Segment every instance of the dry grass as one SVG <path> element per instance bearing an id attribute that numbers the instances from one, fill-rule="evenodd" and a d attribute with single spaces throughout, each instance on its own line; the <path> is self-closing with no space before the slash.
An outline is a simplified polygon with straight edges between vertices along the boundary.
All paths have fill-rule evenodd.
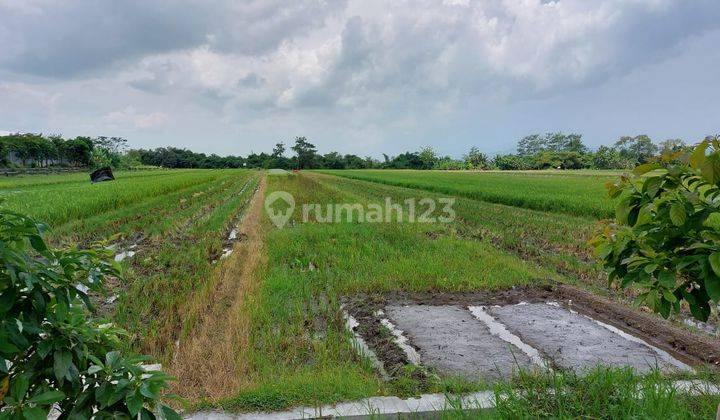
<path id="1" fill-rule="evenodd" d="M 245 309 L 246 300 L 258 287 L 257 270 L 263 263 L 266 257 L 264 246 L 262 226 L 262 210 L 266 181 L 263 177 L 246 213 L 239 231 L 241 240 L 236 243 L 232 254 L 220 263 L 206 289 L 198 293 L 186 307 L 186 319 L 194 320 L 181 340 L 170 369 L 171 373 L 179 379 L 174 383 L 175 392 L 191 400 L 202 398 L 216 399 L 230 395 L 245 384 L 248 371 L 245 355 L 249 346 L 250 316 Z"/>

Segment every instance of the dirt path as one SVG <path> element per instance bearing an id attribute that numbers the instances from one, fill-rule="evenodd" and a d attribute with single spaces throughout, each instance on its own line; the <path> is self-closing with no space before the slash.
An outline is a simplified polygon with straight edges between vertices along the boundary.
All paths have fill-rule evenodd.
<path id="1" fill-rule="evenodd" d="M 237 241 L 229 257 L 221 261 L 213 276 L 215 287 L 209 287 L 188 305 L 187 316 L 196 318 L 190 331 L 179 342 L 170 371 L 178 380 L 174 382 L 174 392 L 190 399 L 205 397 L 213 399 L 226 396 L 240 387 L 246 374 L 247 366 L 244 358 L 249 342 L 250 318 L 245 308 L 246 299 L 258 287 L 256 273 L 266 257 L 262 229 L 262 212 L 266 181 L 263 175 L 258 188 L 249 205 L 245 216 L 238 230 L 238 237 L 243 239 Z"/>

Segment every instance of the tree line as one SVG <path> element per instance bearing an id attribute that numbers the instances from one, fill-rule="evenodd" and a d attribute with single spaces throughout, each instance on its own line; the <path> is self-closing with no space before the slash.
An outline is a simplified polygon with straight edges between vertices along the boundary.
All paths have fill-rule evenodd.
<path id="1" fill-rule="evenodd" d="M 120 137 L 98 137 L 94 138 L 83 136 L 66 139 L 59 135 L 44 136 L 40 134 L 29 133 L 21 134 L 17 133 L 0 136 L 0 166 L 7 167 L 48 167 L 52 166 L 71 167 L 90 167 L 111 166 L 115 167 L 132 166 L 138 162 L 128 162 L 128 158 L 124 153 L 127 140 Z"/>
<path id="2" fill-rule="evenodd" d="M 298 169 L 427 169 L 450 170 L 496 169 L 504 170 L 563 169 L 629 169 L 646 162 L 659 154 L 684 150 L 689 147 L 682 139 L 669 139 L 656 144 L 647 135 L 623 136 L 610 146 L 601 146 L 593 152 L 583 143 L 581 134 L 546 133 L 527 136 L 519 141 L 516 153 L 497 155 L 491 158 L 474 146 L 460 159 L 439 155 L 432 147 L 425 147 L 417 151 L 409 151 L 393 156 L 383 154 L 383 160 L 349 154 L 343 155 L 335 151 L 324 154 L 317 153 L 317 148 L 304 137 L 297 137 L 291 147 L 292 157 L 286 157 L 286 145 L 282 142 L 277 143 L 271 153 L 252 153 L 245 158 L 232 156 L 224 157 L 203 154 L 175 148 L 161 148 L 150 150 L 134 150 L 129 153 L 138 153 L 138 158 L 143 164 L 177 168 L 208 168 L 231 167 Z"/>
<path id="3" fill-rule="evenodd" d="M 296 137 L 289 153 L 284 142 L 278 142 L 270 153 L 251 153 L 245 157 L 198 153 L 185 149 L 170 147 L 150 149 L 127 149 L 125 139 L 118 137 L 79 137 L 65 139 L 57 135 L 28 134 L 0 135 L 0 163 L 4 166 L 74 166 L 128 168 L 146 165 L 170 168 L 244 168 L 319 169 L 381 169 L 498 170 L 575 169 L 627 169 L 646 162 L 663 153 L 685 150 L 689 147 L 682 139 L 669 139 L 655 144 L 648 135 L 624 136 L 611 145 L 591 150 L 584 144 L 580 134 L 549 133 L 528 135 L 519 141 L 515 153 L 500 154 L 491 158 L 475 146 L 459 159 L 440 155 L 432 147 L 424 147 L 417 151 L 409 151 L 393 156 L 383 154 L 383 160 L 335 152 L 320 154 L 315 146 L 305 137 Z"/>

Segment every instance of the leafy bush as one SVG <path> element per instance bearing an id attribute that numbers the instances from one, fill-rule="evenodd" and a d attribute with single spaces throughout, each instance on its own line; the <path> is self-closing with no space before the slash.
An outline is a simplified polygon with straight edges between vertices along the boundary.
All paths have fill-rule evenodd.
<path id="1" fill-rule="evenodd" d="M 124 357 L 116 350 L 126 332 L 109 324 L 100 325 L 88 317 L 88 310 L 93 307 L 86 291 L 102 292 L 104 279 L 109 276 L 120 276 L 119 268 L 108 251 L 98 247 L 88 250 L 55 250 L 48 248 L 42 236 L 46 228 L 28 217 L 5 211 L 0 211 L 0 419 L 44 419 L 55 403 L 63 418 L 123 418 L 140 416 L 144 418 L 180 418 L 173 410 L 158 401 L 170 377 L 162 372 L 145 370 L 141 363 L 147 361 L 148 357 Z"/>
<path id="2" fill-rule="evenodd" d="M 90 165 L 94 169 L 113 166 L 113 162 L 111 157 L 107 150 L 102 149 L 98 148 L 94 148 L 91 153 Z"/>
<path id="3" fill-rule="evenodd" d="M 592 242 L 609 273 L 610 282 L 617 282 L 623 287 L 634 285 L 642 290 L 636 303 L 646 305 L 667 318 L 672 311 L 680 311 L 681 301 L 686 301 L 694 317 L 704 321 L 711 313 L 710 301 L 720 302 L 720 234 L 718 230 L 720 197 L 720 143 L 716 138 L 704 141 L 688 152 L 667 152 L 656 162 L 646 163 L 635 168 L 632 175 L 623 175 L 619 182 L 607 184 L 610 197 L 621 197 L 616 210 L 616 223 L 611 225 Z"/>

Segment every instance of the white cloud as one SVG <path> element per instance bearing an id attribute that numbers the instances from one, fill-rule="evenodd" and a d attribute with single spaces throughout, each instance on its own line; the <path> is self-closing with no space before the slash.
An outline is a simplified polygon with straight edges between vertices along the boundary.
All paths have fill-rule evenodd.
<path id="1" fill-rule="evenodd" d="M 103 122 L 109 126 L 116 128 L 127 128 L 131 126 L 135 128 L 146 129 L 159 127 L 167 121 L 168 115 L 162 112 L 142 113 L 138 113 L 133 106 L 129 106 L 124 109 L 119 111 L 114 111 L 107 114 L 102 118 Z"/>
<path id="2" fill-rule="evenodd" d="M 720 25 L 708 17 L 720 15 L 720 5 L 705 1 L 690 4 L 680 1 L 660 0 L 648 2 L 608 0 L 589 3 L 579 0 L 544 2 L 537 0 L 438 3 L 434 1 L 389 3 L 380 1 L 350 2 L 342 14 L 318 17 L 325 25 L 308 28 L 306 32 L 284 40 L 277 47 L 259 54 L 248 54 L 246 48 L 219 50 L 209 43 L 187 50 L 149 56 L 133 67 L 143 69 L 144 74 L 130 81 L 132 86 L 149 91 L 165 92 L 169 89 L 187 90 L 190 96 L 213 93 L 220 99 L 257 106 L 273 105 L 285 109 L 322 106 L 330 107 L 383 106 L 395 103 L 401 97 L 421 106 L 437 101 L 460 100 L 473 96 L 514 100 L 550 96 L 566 90 L 598 83 L 652 63 L 659 56 L 673 52 L 686 37 Z M 250 88 L 240 82 L 251 75 L 260 76 L 265 83 Z M 673 23 L 677 15 L 686 21 L 681 25 Z"/>
<path id="3" fill-rule="evenodd" d="M 253 141 L 276 141 L 279 132 L 290 136 L 316 130 L 329 144 L 335 138 L 353 138 L 353 145 L 390 143 L 396 137 L 420 135 L 454 118 L 474 130 L 477 118 L 464 114 L 470 109 L 494 110 L 530 101 L 548 100 L 610 83 L 631 73 L 648 70 L 684 53 L 688 45 L 720 28 L 720 3 L 715 0 L 549 0 L 423 0 L 411 1 L 353 0 L 341 1 L 301 0 L 289 3 L 280 0 L 243 2 L 187 0 L 171 4 L 155 1 L 97 2 L 34 0 L 30 2 L 0 1 L 0 51 L 0 91 L 12 88 L 14 106 L 0 100 L 0 124 L 12 124 L 11 118 L 22 119 L 22 127 L 75 125 L 67 129 L 120 129 L 126 135 L 141 134 L 146 129 L 168 129 L 167 120 L 184 125 L 185 132 L 200 131 L 226 139 L 245 133 Z M 557 129 L 564 121 L 554 120 L 545 129 Z M 37 29 L 30 32 L 21 30 L 31 24 Z M 184 133 L 172 138 L 182 142 Z"/>

